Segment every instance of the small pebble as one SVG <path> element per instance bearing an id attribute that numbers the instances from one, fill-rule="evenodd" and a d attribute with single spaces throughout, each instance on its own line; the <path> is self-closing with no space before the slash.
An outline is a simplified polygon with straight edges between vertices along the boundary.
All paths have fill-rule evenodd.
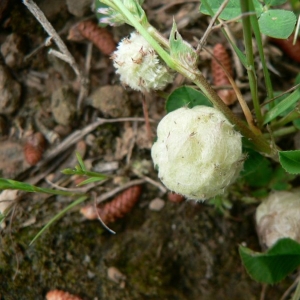
<path id="1" fill-rule="evenodd" d="M 131 115 L 131 106 L 128 97 L 124 88 L 118 85 L 116 86 L 107 85 L 99 88 L 93 92 L 89 99 L 90 105 L 102 112 L 103 114 L 114 118 L 127 117 Z"/>
<path id="2" fill-rule="evenodd" d="M 11 68 L 20 67 L 22 67 L 24 59 L 24 44 L 22 40 L 21 36 L 18 35 L 14 33 L 11 33 L 13 34 L 8 35 L 4 42 L 2 43 L 1 48 L 1 53 L 5 61 L 5 64 Z"/>
<path id="3" fill-rule="evenodd" d="M 149 205 L 149 209 L 153 211 L 158 211 L 163 210 L 161 209 L 165 206 L 165 202 L 161 199 L 160 198 L 156 198 L 152 200 Z"/>
<path id="4" fill-rule="evenodd" d="M 125 284 L 126 276 L 119 271 L 116 267 L 109 267 L 107 271 L 107 275 L 109 279 L 116 283 L 119 283 L 121 288 L 124 288 L 125 286 Z"/>
<path id="5" fill-rule="evenodd" d="M 54 91 L 54 92 L 51 97 L 51 108 L 53 115 L 54 118 L 57 123 L 61 125 L 67 126 L 71 124 L 75 116 L 76 112 L 76 101 L 77 99 L 75 95 L 68 86 L 64 86 Z"/>
<path id="6" fill-rule="evenodd" d="M 91 0 L 76 0 L 78 1 L 70 0 L 66 0 L 67 7 L 69 12 L 73 15 L 77 17 L 83 17 L 86 13 L 90 12 L 91 8 Z"/>
<path id="7" fill-rule="evenodd" d="M 19 83 L 15 80 L 14 79 L 9 72 L 8 69 L 1 65 L 0 66 L 0 92 L 1 90 L 0 97 L 0 113 L 5 114 L 11 114 L 15 112 L 19 107 L 21 94 L 21 87 Z"/>
<path id="8" fill-rule="evenodd" d="M 79 297 L 71 294 L 67 292 L 60 290 L 52 290 L 47 293 L 46 298 L 48 300 L 81 300 L 83 299 Z"/>

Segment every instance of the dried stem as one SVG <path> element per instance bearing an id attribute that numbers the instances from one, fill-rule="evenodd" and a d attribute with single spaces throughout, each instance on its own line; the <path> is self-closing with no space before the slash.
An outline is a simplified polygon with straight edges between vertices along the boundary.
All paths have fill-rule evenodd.
<path id="1" fill-rule="evenodd" d="M 211 20 L 209 25 L 199 43 L 196 50 L 198 56 L 201 51 L 204 44 L 205 43 L 208 36 L 211 32 L 213 28 L 213 26 L 219 16 L 225 8 L 229 1 L 230 0 L 224 0 L 222 4 Z"/>
<path id="2" fill-rule="evenodd" d="M 48 34 L 49 35 L 48 42 L 53 40 L 58 47 L 59 51 L 54 50 L 50 49 L 49 53 L 56 56 L 61 59 L 70 64 L 78 78 L 80 82 L 81 86 L 80 91 L 77 102 L 77 108 L 81 108 L 81 103 L 83 99 L 88 93 L 87 84 L 88 86 L 88 80 L 83 74 L 80 70 L 74 58 L 70 52 L 61 38 L 51 24 L 47 19 L 44 14 L 36 4 L 33 0 L 23 0 L 24 4 L 37 20 Z"/>

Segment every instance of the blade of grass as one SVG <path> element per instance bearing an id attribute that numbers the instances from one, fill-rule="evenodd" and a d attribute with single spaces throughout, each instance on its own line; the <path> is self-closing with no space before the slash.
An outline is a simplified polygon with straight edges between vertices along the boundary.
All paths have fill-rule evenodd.
<path id="1" fill-rule="evenodd" d="M 37 192 L 49 194 L 65 196 L 71 196 L 75 195 L 75 193 L 66 191 L 56 190 L 48 188 L 41 188 L 30 184 L 12 180 L 8 179 L 0 178 L 0 190 L 10 189 L 15 190 L 15 189 L 27 192 Z M 79 195 L 81 194 L 76 194 Z"/>
<path id="2" fill-rule="evenodd" d="M 74 207 L 85 201 L 88 197 L 87 196 L 83 196 L 73 202 L 61 211 L 50 220 L 38 233 L 33 239 L 30 243 L 29 246 L 30 246 L 46 231 L 53 223 L 59 219 L 67 212 Z"/>
<path id="3" fill-rule="evenodd" d="M 246 14 L 251 11 L 250 4 L 251 0 L 240 0 L 241 12 L 244 16 L 242 19 L 244 39 L 245 48 L 247 65 L 247 70 L 250 87 L 255 113 L 258 125 L 261 127 L 263 120 L 261 112 L 260 107 L 258 96 L 257 80 L 255 72 L 255 68 L 253 51 L 252 38 L 251 22 L 250 15 Z"/>
<path id="4" fill-rule="evenodd" d="M 263 70 L 265 83 L 267 91 L 268 97 L 268 99 L 272 99 L 274 97 L 273 92 L 273 90 L 270 75 L 267 66 L 264 53 L 262 40 L 258 22 L 256 14 L 252 14 L 254 15 L 250 15 L 250 19 L 253 31 L 255 36 L 259 54 Z M 251 11 L 255 11 L 254 5 L 252 0 L 250 0 L 249 3 L 249 7 Z M 271 109 L 274 105 L 274 102 L 271 102 L 270 107 L 271 105 Z"/>
<path id="5" fill-rule="evenodd" d="M 78 152 L 76 152 L 76 156 L 79 164 L 80 166 L 83 171 L 87 171 L 82 158 Z"/>

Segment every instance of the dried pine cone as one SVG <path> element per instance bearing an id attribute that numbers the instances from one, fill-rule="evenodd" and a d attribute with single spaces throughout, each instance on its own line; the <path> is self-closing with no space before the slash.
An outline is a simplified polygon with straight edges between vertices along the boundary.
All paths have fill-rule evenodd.
<path id="1" fill-rule="evenodd" d="M 103 54 L 110 55 L 116 48 L 116 44 L 111 33 L 107 29 L 99 27 L 96 23 L 91 20 L 86 20 L 76 24 L 70 29 L 68 39 L 74 41 L 79 41 L 77 42 L 83 41 L 86 39 L 92 42 Z"/>
<path id="2" fill-rule="evenodd" d="M 28 137 L 24 146 L 24 155 L 27 162 L 32 166 L 37 164 L 41 159 L 46 145 L 46 141 L 42 133 L 38 132 L 36 132 Z"/>
<path id="3" fill-rule="evenodd" d="M 234 76 L 233 75 L 231 64 L 231 60 L 224 46 L 220 43 L 219 43 L 214 46 L 213 52 L 214 56 L 223 66 L 229 74 L 230 76 Z M 212 72 L 215 86 L 230 85 L 230 82 L 228 78 L 221 65 L 213 58 L 211 64 Z M 232 104 L 237 100 L 236 95 L 234 90 L 230 89 L 222 89 L 217 91 L 217 92 L 219 96 L 227 106 Z"/>
<path id="4" fill-rule="evenodd" d="M 47 293 L 46 298 L 48 300 L 83 300 L 80 297 L 76 296 L 73 295 L 67 292 L 66 292 L 59 290 L 52 290 Z"/>
<path id="5" fill-rule="evenodd" d="M 117 218 L 123 218 L 126 214 L 130 212 L 138 200 L 141 193 L 141 185 L 136 185 L 129 188 L 116 197 L 111 201 L 103 205 L 97 206 L 97 211 L 93 205 L 89 205 L 81 209 L 81 213 L 88 219 L 92 220 L 98 218 L 98 215 L 104 223 L 110 223 L 114 222 Z"/>
<path id="6" fill-rule="evenodd" d="M 184 201 L 185 200 L 184 196 L 181 195 L 176 193 L 170 192 L 169 192 L 167 196 L 168 200 L 175 203 L 180 203 Z"/>

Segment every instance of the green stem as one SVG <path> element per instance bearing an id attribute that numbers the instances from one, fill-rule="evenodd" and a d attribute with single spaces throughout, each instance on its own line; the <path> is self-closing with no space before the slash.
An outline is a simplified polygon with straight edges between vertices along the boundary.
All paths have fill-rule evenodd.
<path id="1" fill-rule="evenodd" d="M 244 38 L 246 56 L 247 66 L 247 70 L 250 87 L 252 98 L 253 103 L 256 116 L 259 127 L 261 127 L 263 120 L 260 108 L 258 97 L 257 80 L 255 72 L 254 58 L 253 53 L 252 40 L 251 21 L 249 15 L 245 15 L 242 19 Z M 242 13 L 247 13 L 250 11 L 250 7 L 249 2 L 252 0 L 240 0 L 241 10 Z"/>
<path id="2" fill-rule="evenodd" d="M 159 33 L 147 22 L 144 20 L 142 21 L 143 25 L 139 22 L 123 4 L 120 0 L 114 0 L 114 5 L 118 7 L 118 9 L 150 44 L 170 68 L 178 72 L 195 83 L 211 101 L 215 107 L 221 111 L 227 118 L 230 122 L 236 126 L 237 130 L 239 130 L 243 136 L 247 137 L 255 146 L 257 151 L 265 153 L 272 157 L 277 157 L 277 151 L 270 146 L 268 141 L 261 135 L 257 135 L 248 128 L 244 123 L 244 122 L 237 118 L 229 108 L 223 102 L 199 70 L 192 70 L 187 68 L 179 61 L 172 58 L 160 45 L 156 40 Z M 106 2 L 106 0 L 101 2 Z"/>
<path id="3" fill-rule="evenodd" d="M 273 124 L 271 126 L 272 129 L 275 129 L 280 128 L 289 123 L 299 118 L 300 116 L 300 112 L 296 110 L 291 112 L 290 113 Z"/>
<path id="4" fill-rule="evenodd" d="M 273 90 L 270 75 L 267 66 L 264 53 L 262 40 L 258 22 L 256 14 L 250 16 L 251 23 L 256 40 L 257 45 L 260 58 L 263 70 L 265 83 L 268 96 L 268 99 L 272 99 L 274 97 L 273 92 Z M 249 1 L 251 11 L 255 11 L 254 5 L 252 0 Z M 271 108 L 274 106 L 274 102 L 271 102 L 270 106 Z"/>
<path id="5" fill-rule="evenodd" d="M 297 132 L 298 130 L 297 128 L 293 126 L 288 126 L 290 127 L 285 127 L 272 132 L 273 133 L 267 133 L 263 134 L 265 138 L 278 137 L 284 136 L 286 135 Z"/>

